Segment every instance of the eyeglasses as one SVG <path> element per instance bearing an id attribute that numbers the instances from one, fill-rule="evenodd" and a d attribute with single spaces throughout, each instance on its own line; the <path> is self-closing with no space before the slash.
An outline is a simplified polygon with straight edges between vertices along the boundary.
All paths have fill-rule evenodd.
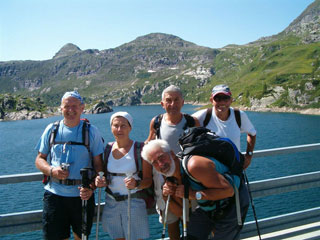
<path id="1" fill-rule="evenodd" d="M 232 98 L 230 96 L 226 95 L 217 95 L 213 98 L 215 102 L 226 101 L 228 101 Z"/>
<path id="2" fill-rule="evenodd" d="M 167 156 L 165 155 L 169 153 L 162 153 L 163 154 L 159 154 L 151 163 L 152 165 L 157 166 L 159 165 L 159 163 L 164 161 L 166 157 Z"/>

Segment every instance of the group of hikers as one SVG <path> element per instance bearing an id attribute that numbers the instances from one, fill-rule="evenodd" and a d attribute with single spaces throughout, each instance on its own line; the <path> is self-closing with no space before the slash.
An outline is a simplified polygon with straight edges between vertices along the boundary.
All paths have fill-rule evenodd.
<path id="1" fill-rule="evenodd" d="M 163 90 L 161 104 L 165 112 L 154 117 L 150 122 L 148 139 L 141 143 L 130 138 L 130 133 L 134 125 L 132 116 L 127 112 L 115 112 L 110 118 L 110 127 L 115 141 L 105 144 L 97 128 L 80 117 L 85 107 L 83 99 L 77 91 L 66 92 L 61 99 L 61 109 L 63 119 L 47 126 L 36 147 L 38 154 L 35 161 L 36 166 L 44 175 L 45 191 L 43 201 L 43 239 L 61 240 L 70 238 L 70 228 L 72 228 L 74 239 L 86 239 L 90 235 L 95 213 L 95 202 L 94 195 L 95 189 L 106 189 L 105 202 L 101 219 L 103 229 L 113 239 L 149 239 L 148 209 L 150 204 L 146 197 L 149 190 L 153 191 L 160 222 L 163 224 L 163 238 L 167 227 L 169 239 L 178 239 L 182 236 L 186 239 L 216 239 L 227 240 L 240 239 L 240 234 L 249 206 L 249 196 L 242 172 L 251 164 L 256 138 L 256 131 L 245 112 L 232 108 L 232 95 L 229 87 L 224 84 L 213 87 L 210 99 L 213 108 L 201 110 L 191 115 L 180 112 L 185 102 L 180 87 L 171 85 Z M 211 147 L 206 147 L 202 143 L 202 149 L 194 154 L 181 154 L 182 137 L 193 128 L 212 135 L 223 143 L 217 152 L 225 153 L 221 150 L 227 145 L 233 146 L 227 152 L 234 151 L 242 169 L 237 172 L 231 170 L 232 166 L 221 160 L 223 157 L 203 153 L 210 152 Z M 247 133 L 246 153 L 243 157 L 240 153 L 240 133 Z M 185 146 L 191 146 L 187 138 Z M 182 224 L 183 231 L 179 230 Z"/>

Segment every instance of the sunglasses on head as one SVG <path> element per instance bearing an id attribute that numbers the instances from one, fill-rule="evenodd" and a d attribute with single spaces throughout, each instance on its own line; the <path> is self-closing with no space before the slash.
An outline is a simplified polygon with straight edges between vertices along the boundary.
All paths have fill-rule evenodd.
<path id="1" fill-rule="evenodd" d="M 231 97 L 227 95 L 217 95 L 214 97 L 214 101 L 218 102 L 223 101 L 227 101 L 231 99 Z"/>

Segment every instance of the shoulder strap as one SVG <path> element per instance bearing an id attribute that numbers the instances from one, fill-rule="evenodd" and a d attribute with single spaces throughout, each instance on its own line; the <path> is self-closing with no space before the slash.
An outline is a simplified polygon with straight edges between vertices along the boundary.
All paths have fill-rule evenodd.
<path id="1" fill-rule="evenodd" d="M 185 175 L 186 175 L 195 182 L 200 184 L 200 182 L 192 176 L 189 172 L 187 168 L 188 162 L 191 157 L 191 155 L 187 156 L 184 156 L 181 162 L 182 167 Z"/>
<path id="2" fill-rule="evenodd" d="M 208 108 L 207 107 L 206 116 L 203 123 L 203 127 L 206 127 L 208 124 L 211 118 L 212 114 L 212 108 Z"/>
<path id="3" fill-rule="evenodd" d="M 105 148 L 104 153 L 103 161 L 105 168 L 106 172 L 108 172 L 107 169 L 108 159 L 112 149 L 112 147 L 114 143 L 115 142 L 108 142 Z"/>
<path id="4" fill-rule="evenodd" d="M 183 114 L 186 120 L 186 123 L 183 128 L 185 130 L 188 128 L 194 127 L 195 126 L 195 122 L 194 118 L 190 115 L 185 113 L 186 114 Z"/>
<path id="5" fill-rule="evenodd" d="M 158 138 L 160 138 L 160 129 L 161 123 L 163 116 L 163 114 L 160 114 L 156 116 L 154 121 L 154 125 L 153 126 L 156 132 L 157 139 Z"/>
<path id="6" fill-rule="evenodd" d="M 234 108 L 234 112 L 236 121 L 239 128 L 241 128 L 241 121 L 240 110 L 236 108 Z"/>
<path id="7" fill-rule="evenodd" d="M 53 127 L 51 130 L 49 141 L 49 143 L 50 149 L 53 145 L 57 144 L 61 144 L 80 145 L 84 145 L 87 149 L 90 154 L 90 134 L 89 136 L 90 126 L 91 126 L 89 122 L 85 121 L 83 121 L 82 134 L 82 142 L 75 142 L 71 141 L 67 142 L 61 142 L 57 141 L 56 143 L 55 139 L 59 128 L 60 121 L 57 121 L 53 123 Z"/>
<path id="8" fill-rule="evenodd" d="M 87 149 L 90 154 L 90 137 L 89 132 L 90 126 L 91 126 L 89 122 L 85 121 L 83 121 L 82 133 L 83 143 Z"/>
<path id="9" fill-rule="evenodd" d="M 51 130 L 49 141 L 49 151 L 50 151 L 52 147 L 55 143 L 55 139 L 59 128 L 60 120 L 59 120 L 55 122 L 54 121 L 53 126 Z"/>
<path id="10" fill-rule="evenodd" d="M 137 142 L 136 140 L 134 147 L 134 154 L 136 166 L 138 172 L 142 172 L 142 161 L 141 152 L 144 145 L 144 143 L 142 142 Z"/>

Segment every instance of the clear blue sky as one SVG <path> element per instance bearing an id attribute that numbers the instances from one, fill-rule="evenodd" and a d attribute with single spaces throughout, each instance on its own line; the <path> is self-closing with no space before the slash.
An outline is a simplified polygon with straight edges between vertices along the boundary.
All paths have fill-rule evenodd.
<path id="1" fill-rule="evenodd" d="M 229 44 L 245 44 L 263 37 L 279 33 L 283 30 L 311 4 L 314 0 L 111 0 L 5 0 L 0 0 L 0 61 L 19 60 L 40 60 L 51 59 L 60 48 L 68 43 L 73 43 L 83 50 L 88 49 L 97 49 L 102 50 L 116 47 L 133 40 L 140 36 L 156 32 L 171 34 L 199 45 L 214 48 L 220 48 Z"/>

